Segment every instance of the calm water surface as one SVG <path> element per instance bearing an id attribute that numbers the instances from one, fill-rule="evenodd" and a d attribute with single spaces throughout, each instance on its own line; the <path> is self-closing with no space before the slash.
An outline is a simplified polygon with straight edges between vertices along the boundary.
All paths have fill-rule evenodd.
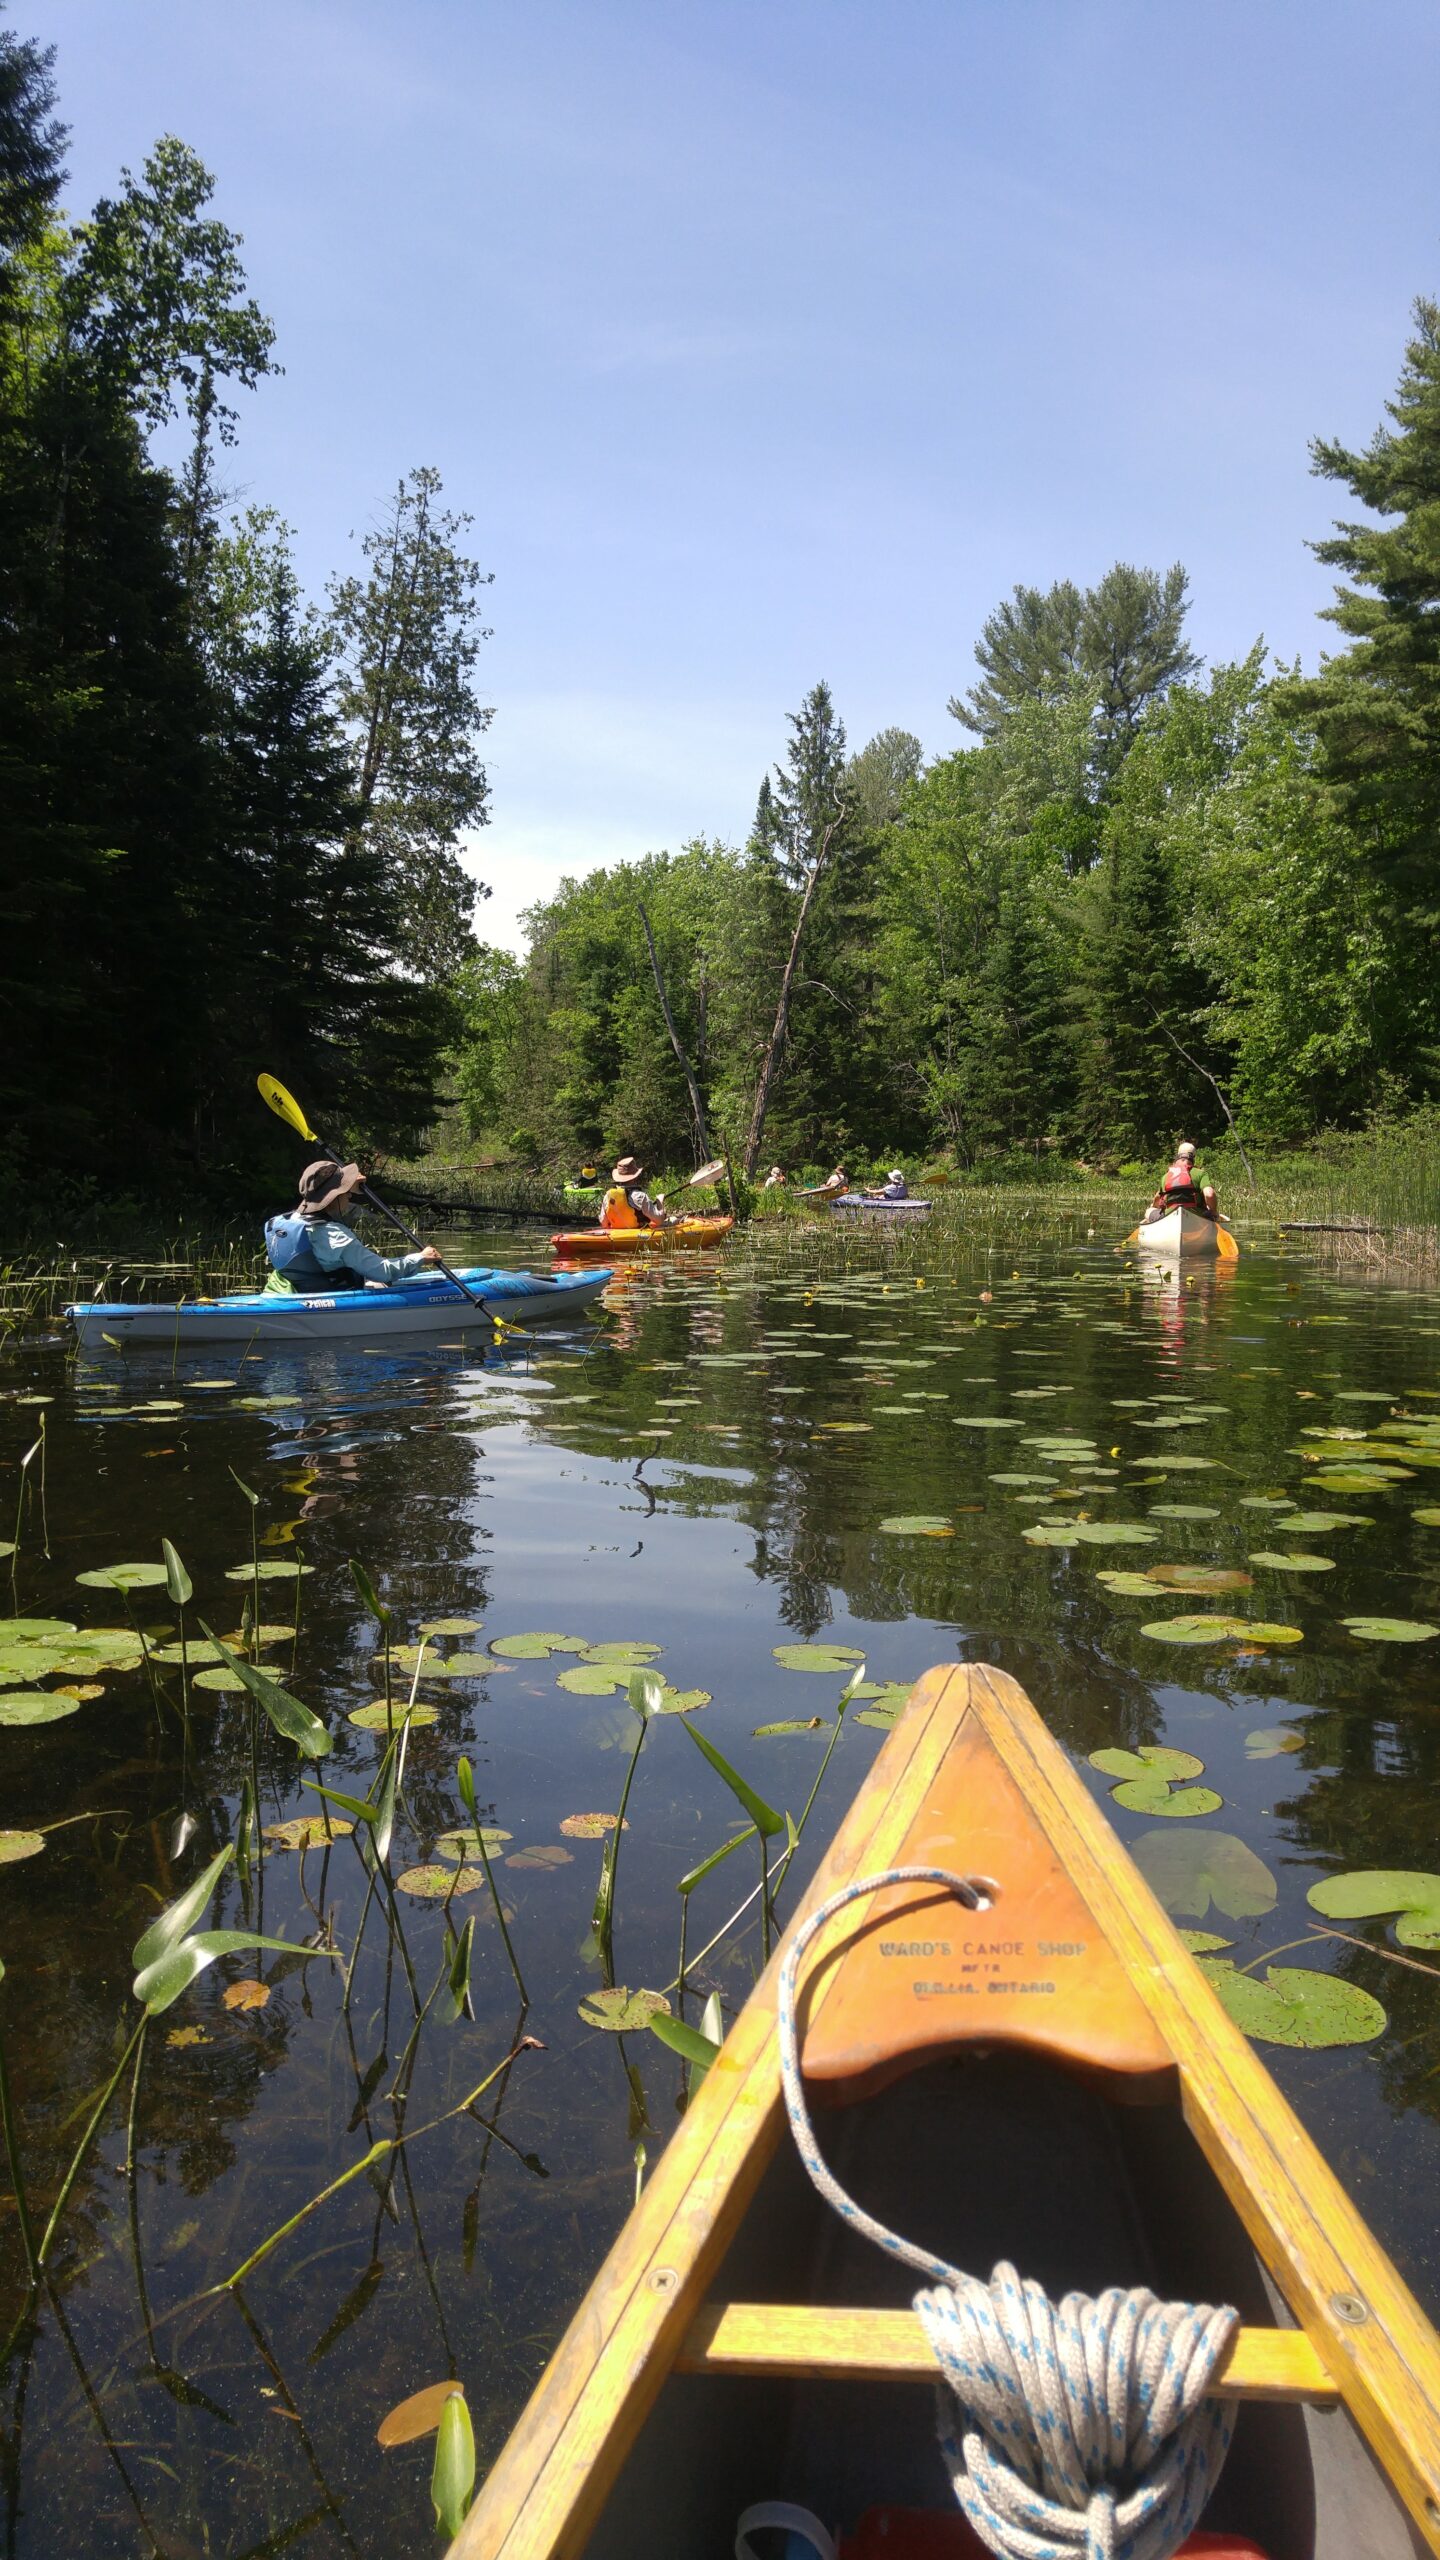
<path id="1" fill-rule="evenodd" d="M 1363 1611 L 1440 1624 L 1440 1479 L 1418 1463 L 1377 1491 L 1314 1491 L 1304 1432 L 1440 1412 L 1440 1299 L 1341 1281 L 1263 1253 L 1192 1278 L 1140 1277 L 1096 1243 L 967 1255 L 950 1244 L 902 1271 L 858 1238 L 845 1270 L 747 1252 L 622 1276 L 603 1327 L 491 1354 L 453 1342 L 394 1352 L 133 1354 L 72 1363 L 62 1343 L 12 1349 L 0 1365 L 0 1529 L 12 1525 L 23 1457 L 44 1414 L 48 1557 L 35 1503 L 23 1518 L 13 1609 L 97 1626 L 125 1621 L 122 1596 L 76 1585 L 78 1573 L 179 1547 L 210 1626 L 236 1629 L 255 1487 L 265 1562 L 304 1561 L 298 1636 L 266 1657 L 333 1732 L 326 1783 L 363 1794 L 385 1739 L 348 1719 L 379 1696 L 374 1633 L 346 1567 L 360 1557 L 410 1640 L 427 1617 L 481 1621 L 451 1653 L 530 1631 L 652 1643 L 673 1686 L 710 1693 L 703 1727 L 775 1803 L 800 1812 L 828 1734 L 754 1735 L 758 1725 L 834 1715 L 839 1676 L 785 1668 L 774 1649 L 819 1637 L 859 1649 L 874 1683 L 906 1682 L 943 1659 L 993 1660 L 1019 1676 L 1072 1753 L 1166 1741 L 1195 1754 L 1224 1805 L 1206 1821 L 1248 1842 L 1279 1880 L 1276 1907 L 1261 1919 L 1209 1919 L 1243 1964 L 1272 1947 L 1359 1985 L 1385 2004 L 1386 2031 L 1367 2045 L 1264 2056 L 1433 2315 L 1440 2307 L 1434 2198 L 1440 2161 L 1440 1982 L 1389 1960 L 1386 1922 L 1308 1944 L 1307 1885 L 1337 1868 L 1434 1868 L 1438 1645 L 1359 1640 L 1342 1621 Z M 413 1736 L 392 1868 L 400 1875 L 463 1817 L 454 1774 L 463 1751 L 505 1841 L 499 1873 L 537 2038 L 474 2111 L 422 2133 L 509 2052 L 523 2021 L 485 1895 L 476 1893 L 475 2020 L 413 2022 L 442 1960 L 441 1906 L 403 1890 L 368 1919 L 351 1990 L 329 1956 L 227 1955 L 149 2031 L 128 2182 L 124 2083 L 66 2213 L 47 2300 L 0 2383 L 6 2555 L 429 2554 L 428 2444 L 381 2455 L 375 2426 L 402 2395 L 454 2372 L 466 2383 L 484 2465 L 633 2199 L 639 2144 L 651 2164 L 678 2118 L 683 2069 L 651 2036 L 596 2033 L 577 2012 L 600 1979 L 586 1945 L 601 1850 L 566 1821 L 616 1807 L 634 1725 L 624 1699 L 561 1688 L 567 1653 L 419 1683 L 436 1719 Z M 131 1945 L 234 1829 L 249 1747 L 243 1700 L 195 1690 L 188 1768 L 176 1709 L 124 1670 L 65 1722 L 0 1733 L 4 1826 L 50 1826 L 43 1855 L 0 1868 L 0 2006 L 33 2206 L 41 2217 L 133 2022 Z M 682 1875 L 731 1832 L 736 1806 L 675 1717 L 651 1727 L 629 1807 L 614 1932 L 617 1980 L 663 1989 L 675 1976 Z M 259 1878 L 223 1884 L 211 1921 L 352 1950 L 367 1883 L 349 1840 L 301 1856 L 273 1843 Z M 851 1708 L 782 1911 L 853 1796 L 883 1736 Z M 1302 1643 L 1178 1647 L 1143 1632 L 1158 1619 L 1207 1608 L 1300 1628 Z M 1218 1598 L 1113 1593 L 1098 1575 L 1159 1562 L 1243 1568 L 1254 1588 Z M 234 2296 L 200 2297 L 400 2122 L 415 2137 L 310 2215 Z M 260 1751 L 267 1825 L 316 1808 L 292 1751 L 267 1729 Z M 759 1962 L 753 1917 L 698 1974 L 734 2012 Z M 694 1895 L 692 1952 L 750 1889 L 742 1852 Z M 1146 1545 L 1031 1544 L 1027 1527 L 1082 1518 L 1148 1526 Z M 16 2211 L 0 2186 L 0 2339 L 23 2298 Z M 1294 1547 L 1333 1559 L 1331 1572 L 1281 1572 L 1246 1559 Z M 1348 1523 L 1286 1540 L 1296 1498 Z M 163 1592 L 135 1592 L 140 1625 L 173 1625 Z M 266 1583 L 266 1618 L 291 1617 L 295 1580 Z M 898 1514 L 948 1523 L 947 1537 L 883 1531 Z M 473 1238 L 474 1259 L 522 1260 L 512 1240 Z M 1299 1747 L 1256 1757 L 1246 1738 L 1285 1732 Z M 226 1989 L 258 1978 L 264 2006 L 226 2005 Z M 1127 1841 L 1163 1826 L 1110 1805 Z"/>

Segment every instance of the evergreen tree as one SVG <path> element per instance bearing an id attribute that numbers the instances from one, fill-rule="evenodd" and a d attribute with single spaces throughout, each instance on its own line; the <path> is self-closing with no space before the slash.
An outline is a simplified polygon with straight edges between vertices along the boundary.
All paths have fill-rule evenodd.
<path id="1" fill-rule="evenodd" d="M 1185 917 L 1161 833 L 1150 812 L 1130 806 L 1116 811 L 1106 829 L 1104 859 L 1094 880 L 1077 990 L 1082 1006 L 1082 1115 L 1093 1142 L 1138 1154 L 1175 1143 L 1188 1123 L 1203 1129 L 1215 1114 L 1213 1091 L 1183 1058 L 1181 1048 L 1201 1055 L 1199 1022 L 1212 991 L 1190 958 L 1185 937 Z"/>
<path id="2" fill-rule="evenodd" d="M 1021 586 L 988 617 L 975 651 L 983 681 L 948 706 L 953 716 L 985 739 L 993 739 L 1024 702 L 1058 705 L 1078 683 L 1094 700 L 1096 784 L 1100 787 L 1116 773 L 1147 708 L 1199 667 L 1183 636 L 1188 580 L 1179 562 L 1164 575 L 1117 562 L 1093 590 L 1081 591 L 1068 580 L 1043 591 Z"/>
<path id="3" fill-rule="evenodd" d="M 1344 522 L 1314 550 L 1347 578 L 1327 614 L 1350 642 L 1313 680 L 1289 682 L 1280 695 L 1284 714 L 1312 728 L 1320 747 L 1320 769 L 1390 910 L 1393 931 L 1408 941 L 1418 995 L 1424 984 L 1422 1056 L 1393 1057 L 1387 1064 L 1430 1081 L 1440 1068 L 1440 304 L 1422 298 L 1414 306 L 1415 327 L 1388 418 L 1362 454 L 1323 439 L 1312 447 L 1316 472 L 1346 484 L 1381 522 Z"/>
<path id="4" fill-rule="evenodd" d="M 472 519 L 440 509 L 441 479 L 434 469 L 419 469 L 401 481 L 380 524 L 362 543 L 370 574 L 335 581 L 331 593 L 331 634 L 339 671 L 337 704 L 350 736 L 357 825 L 380 855 L 403 917 L 409 965 L 435 982 L 450 976 L 473 951 L 472 916 L 478 890 L 456 855 L 459 834 L 488 820 L 488 781 L 477 743 L 493 716 L 474 691 L 473 673 L 480 645 L 490 635 L 480 624 L 476 590 L 490 581 L 455 545 Z"/>
<path id="5" fill-rule="evenodd" d="M 61 159 L 69 133 L 55 116 L 54 47 L 43 49 L 0 28 L 0 331 L 6 328 L 16 263 L 23 253 L 39 246 L 52 218 L 65 174 Z"/>

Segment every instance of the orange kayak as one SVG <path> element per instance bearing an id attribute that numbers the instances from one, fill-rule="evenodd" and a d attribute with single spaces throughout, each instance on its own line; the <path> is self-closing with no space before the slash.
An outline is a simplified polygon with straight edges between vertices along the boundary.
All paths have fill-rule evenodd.
<path id="1" fill-rule="evenodd" d="M 550 1241 L 554 1253 L 569 1257 L 599 1256 L 607 1260 L 618 1254 L 703 1246 L 719 1242 L 734 1226 L 732 1215 L 684 1218 L 669 1227 L 608 1230 L 596 1228 L 553 1234 Z"/>

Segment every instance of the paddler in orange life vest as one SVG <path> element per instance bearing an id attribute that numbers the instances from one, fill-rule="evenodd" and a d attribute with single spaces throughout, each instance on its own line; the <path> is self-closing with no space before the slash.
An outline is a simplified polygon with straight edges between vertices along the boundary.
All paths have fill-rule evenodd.
<path id="1" fill-rule="evenodd" d="M 1218 1217 L 1218 1198 L 1214 1186 L 1197 1180 L 1195 1169 L 1196 1148 L 1192 1142 L 1184 1141 L 1180 1144 L 1141 1223 L 1150 1223 L 1178 1208 L 1187 1208 L 1214 1221 Z"/>
<path id="2" fill-rule="evenodd" d="M 636 1158 L 626 1154 L 612 1167 L 612 1187 L 607 1190 L 601 1205 L 599 1222 L 602 1229 L 609 1231 L 664 1227 L 669 1222 L 660 1207 L 640 1185 L 644 1169 Z"/>

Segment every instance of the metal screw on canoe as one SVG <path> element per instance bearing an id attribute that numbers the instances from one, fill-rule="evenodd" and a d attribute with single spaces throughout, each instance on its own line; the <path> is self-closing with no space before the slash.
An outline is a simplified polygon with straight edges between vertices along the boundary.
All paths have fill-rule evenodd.
<path id="1" fill-rule="evenodd" d="M 1331 2297 L 1331 2309 L 1337 2318 L 1349 2324 L 1357 2325 L 1366 2321 L 1369 2316 L 1369 2307 L 1361 2297 L 1352 2293 L 1337 2293 Z"/>
<path id="2" fill-rule="evenodd" d="M 658 2293 L 664 2293 L 674 2290 L 678 2283 L 678 2274 L 673 2268 L 662 2267 L 653 2271 L 649 2280 L 650 2289 Z"/>

